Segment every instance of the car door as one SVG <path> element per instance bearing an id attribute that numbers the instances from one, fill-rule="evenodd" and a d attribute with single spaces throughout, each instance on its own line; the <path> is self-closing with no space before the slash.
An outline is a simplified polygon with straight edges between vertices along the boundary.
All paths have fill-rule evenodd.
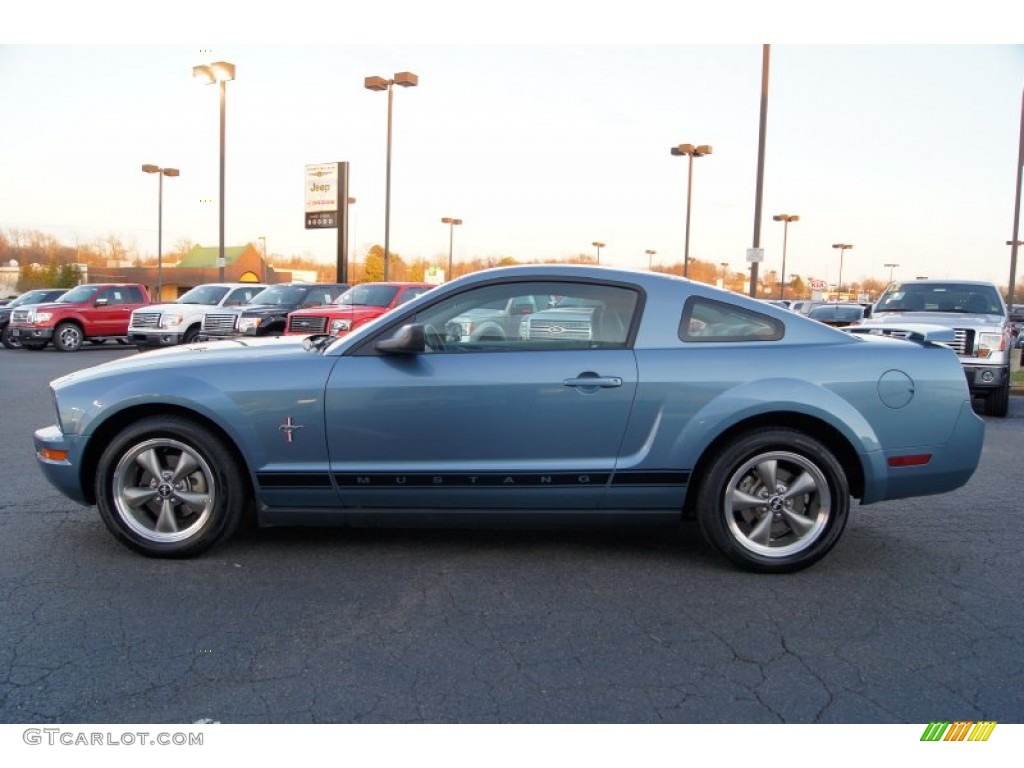
<path id="1" fill-rule="evenodd" d="M 135 308 L 127 287 L 119 286 L 104 289 L 96 298 L 89 310 L 90 316 L 91 335 L 102 336 L 113 336 L 126 334 L 130 319 L 131 311 Z"/>
<path id="2" fill-rule="evenodd" d="M 346 507 L 386 510 L 587 510 L 601 507 L 626 429 L 637 385 L 637 366 L 627 333 L 613 342 L 551 340 L 540 342 L 519 337 L 471 342 L 457 333 L 444 338 L 444 322 L 495 300 L 495 296 L 565 295 L 574 291 L 606 297 L 618 292 L 630 307 L 624 328 L 630 328 L 639 296 L 632 291 L 605 284 L 570 284 L 520 283 L 490 285 L 440 300 L 420 310 L 412 320 L 435 340 L 433 346 L 414 354 L 381 354 L 370 340 L 334 367 L 327 388 L 325 407 L 331 469 Z M 394 328 L 383 330 L 377 338 L 391 336 Z"/>

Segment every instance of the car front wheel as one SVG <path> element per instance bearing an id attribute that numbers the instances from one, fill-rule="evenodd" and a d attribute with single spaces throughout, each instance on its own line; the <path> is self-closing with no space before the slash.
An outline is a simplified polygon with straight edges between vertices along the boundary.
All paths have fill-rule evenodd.
<path id="1" fill-rule="evenodd" d="M 10 349 L 17 349 L 21 347 L 21 343 L 20 338 L 13 336 L 9 327 L 10 326 L 5 326 L 2 333 L 2 343 L 5 348 Z"/>
<path id="2" fill-rule="evenodd" d="M 100 458 L 96 474 L 97 504 L 103 521 L 116 538 L 131 549 L 153 557 L 187 557 L 199 554 L 230 535 L 241 521 L 248 502 L 248 484 L 237 459 L 218 436 L 191 420 L 168 416 L 144 419 L 125 428 L 112 439 Z"/>
<path id="3" fill-rule="evenodd" d="M 846 523 L 849 510 L 849 486 L 843 468 L 825 445 L 801 432 L 788 429 L 766 429 L 745 434 L 724 446 L 715 454 L 697 496 L 697 516 L 703 534 L 710 544 L 732 561 L 747 570 L 780 573 L 801 570 L 820 560 L 838 542 Z"/>
<path id="4" fill-rule="evenodd" d="M 84 340 L 84 336 L 80 327 L 73 323 L 61 323 L 56 327 L 53 338 L 53 344 L 59 351 L 66 352 L 71 352 L 78 351 L 82 346 Z"/>
<path id="5" fill-rule="evenodd" d="M 984 407 L 984 415 L 999 417 L 1004 417 L 1008 414 L 1010 393 L 1010 381 L 1008 377 L 1000 387 L 988 393 L 985 398 Z"/>

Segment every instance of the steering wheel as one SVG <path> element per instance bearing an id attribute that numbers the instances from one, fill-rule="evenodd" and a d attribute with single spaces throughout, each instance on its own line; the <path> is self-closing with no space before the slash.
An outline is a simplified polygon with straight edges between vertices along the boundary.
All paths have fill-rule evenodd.
<path id="1" fill-rule="evenodd" d="M 443 352 L 447 350 L 444 335 L 434 326 L 430 324 L 424 324 L 424 338 L 426 347 L 432 351 L 439 352 Z"/>

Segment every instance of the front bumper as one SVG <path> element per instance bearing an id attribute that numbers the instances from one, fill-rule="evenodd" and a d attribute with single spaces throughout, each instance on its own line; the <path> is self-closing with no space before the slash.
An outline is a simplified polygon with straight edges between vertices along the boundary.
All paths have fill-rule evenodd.
<path id="1" fill-rule="evenodd" d="M 81 483 L 80 469 L 81 457 L 85 442 L 84 437 L 64 435 L 58 426 L 53 425 L 37 430 L 33 436 L 36 459 L 46 479 L 58 490 L 69 498 L 81 504 L 90 505 L 95 503 L 87 494 Z M 59 454 L 65 458 L 49 458 Z"/>
<path id="2" fill-rule="evenodd" d="M 50 327 L 39 328 L 26 326 L 12 326 L 10 328 L 10 336 L 21 341 L 44 341 L 49 342 L 52 338 L 54 334 L 54 329 Z"/>
<path id="3" fill-rule="evenodd" d="M 979 391 L 985 391 L 1002 387 L 1007 381 L 1010 375 L 1008 365 L 974 365 L 964 364 L 963 369 L 969 388 L 972 392 Z"/>
<path id="4" fill-rule="evenodd" d="M 183 340 L 183 334 L 172 332 L 149 332 L 145 333 L 137 332 L 129 332 L 129 338 L 130 342 L 138 347 L 148 347 L 157 348 L 181 344 Z"/>

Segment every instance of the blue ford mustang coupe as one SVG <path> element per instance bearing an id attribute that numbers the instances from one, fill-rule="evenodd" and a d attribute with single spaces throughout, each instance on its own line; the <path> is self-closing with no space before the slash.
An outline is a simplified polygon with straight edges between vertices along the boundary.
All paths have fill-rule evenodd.
<path id="1" fill-rule="evenodd" d="M 762 302 L 671 276 L 584 266 L 528 266 L 482 271 L 439 286 L 341 339 L 326 336 L 231 340 L 147 352 L 73 373 L 52 382 L 58 421 L 34 433 L 38 461 L 49 481 L 73 500 L 97 507 L 106 526 L 125 546 L 154 557 L 194 556 L 228 537 L 249 513 L 262 525 L 551 525 L 604 521 L 623 525 L 671 523 L 694 514 L 708 543 L 742 568 L 765 572 L 797 571 L 819 560 L 836 544 L 846 524 L 852 496 L 863 504 L 950 491 L 967 483 L 979 461 L 985 427 L 972 406 L 959 360 L 948 346 L 950 331 L 930 326 L 907 327 L 904 338 L 848 334 Z"/>

